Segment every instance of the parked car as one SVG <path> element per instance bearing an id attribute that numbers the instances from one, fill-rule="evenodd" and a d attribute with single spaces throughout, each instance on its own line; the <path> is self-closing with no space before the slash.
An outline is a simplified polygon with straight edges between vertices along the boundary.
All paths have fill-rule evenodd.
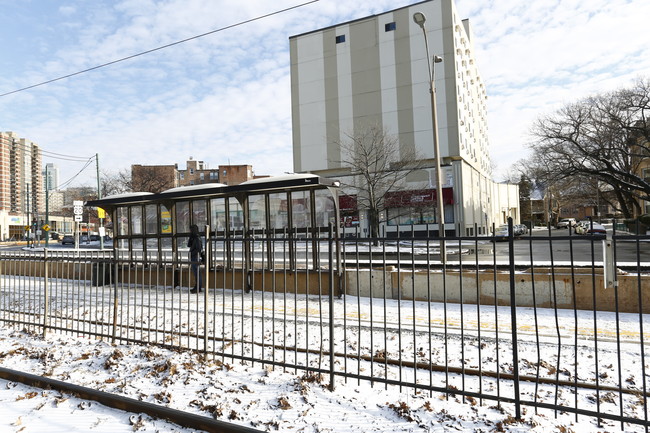
<path id="1" fill-rule="evenodd" d="M 515 236 L 519 236 L 526 235 L 528 232 L 528 228 L 526 225 L 522 224 L 517 224 L 513 226 L 514 237 Z"/>
<path id="2" fill-rule="evenodd" d="M 504 241 L 508 239 L 509 235 L 509 230 L 508 225 L 501 225 L 495 229 L 494 235 L 495 241 Z"/>
<path id="3" fill-rule="evenodd" d="M 602 224 L 585 220 L 586 221 L 581 221 L 577 223 L 574 229 L 576 234 L 586 235 L 605 236 L 606 234 L 606 229 Z"/>
<path id="4" fill-rule="evenodd" d="M 602 224 L 593 222 L 595 223 L 586 227 L 586 231 L 585 234 L 587 235 L 600 236 L 606 236 L 606 230 L 604 226 Z"/>
<path id="5" fill-rule="evenodd" d="M 69 235 L 64 235 L 60 240 L 61 245 L 72 244 L 73 246 L 75 242 L 74 237 L 75 236 Z"/>
<path id="6" fill-rule="evenodd" d="M 563 218 L 558 222 L 557 227 L 559 229 L 568 229 L 569 227 L 573 227 L 577 224 L 575 218 Z"/>
<path id="7" fill-rule="evenodd" d="M 579 223 L 578 221 L 574 227 L 574 230 L 575 234 L 581 234 L 579 235 L 585 234 L 586 230 L 590 223 L 589 221 L 580 221 Z"/>

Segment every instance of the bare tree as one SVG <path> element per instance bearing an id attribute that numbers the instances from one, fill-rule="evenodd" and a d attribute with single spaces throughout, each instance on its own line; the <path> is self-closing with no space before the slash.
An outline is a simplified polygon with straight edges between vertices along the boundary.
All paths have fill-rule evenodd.
<path id="1" fill-rule="evenodd" d="M 639 200 L 650 200 L 650 182 L 643 175 L 640 168 L 650 157 L 650 80 L 639 79 L 632 87 L 587 98 L 565 106 L 553 115 L 540 118 L 532 129 L 535 140 L 530 146 L 534 152 L 530 160 L 538 173 L 544 173 L 544 177 L 555 182 L 564 179 L 595 179 L 606 185 L 616 199 L 611 203 L 628 218 L 641 212 Z"/>
<path id="2" fill-rule="evenodd" d="M 102 197 L 133 191 L 131 178 L 131 174 L 126 168 L 116 173 L 104 171 L 100 177 L 101 193 Z"/>
<path id="3" fill-rule="evenodd" d="M 367 210 L 371 237 L 376 239 L 379 235 L 380 215 L 386 208 L 385 196 L 389 192 L 397 190 L 409 173 L 422 168 L 418 156 L 413 147 L 401 147 L 397 138 L 389 134 L 382 128 L 377 125 L 359 129 L 354 135 L 346 134 L 346 139 L 337 143 L 341 150 L 342 158 L 339 164 L 350 169 L 351 173 L 350 179 L 341 181 L 344 188 L 357 194 L 357 208 Z"/>
<path id="4" fill-rule="evenodd" d="M 176 186 L 176 172 L 173 166 L 154 166 L 132 165 L 131 170 L 131 187 L 133 191 L 158 193 Z"/>

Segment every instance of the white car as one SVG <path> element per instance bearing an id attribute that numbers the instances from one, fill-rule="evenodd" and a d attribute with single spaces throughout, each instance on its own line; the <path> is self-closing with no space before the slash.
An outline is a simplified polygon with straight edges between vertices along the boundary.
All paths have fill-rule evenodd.
<path id="1" fill-rule="evenodd" d="M 563 228 L 565 229 L 570 227 L 574 227 L 576 225 L 576 221 L 575 218 L 563 218 L 558 222 L 557 227 L 559 229 Z"/>
<path id="2" fill-rule="evenodd" d="M 574 229 L 576 234 L 592 235 L 597 236 L 606 236 L 606 230 L 603 225 L 596 222 L 592 222 L 585 220 L 580 222 L 576 224 Z"/>

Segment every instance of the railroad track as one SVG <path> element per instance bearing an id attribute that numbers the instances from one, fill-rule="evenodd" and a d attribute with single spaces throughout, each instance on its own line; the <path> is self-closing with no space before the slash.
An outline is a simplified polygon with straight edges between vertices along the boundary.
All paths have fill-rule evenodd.
<path id="1" fill-rule="evenodd" d="M 77 385 L 66 382 L 5 368 L 0 367 L 0 378 L 34 387 L 53 390 L 72 395 L 81 399 L 95 401 L 108 407 L 138 414 L 144 413 L 155 418 L 169 421 L 183 427 L 217 433 L 263 433 L 259 430 L 213 419 L 204 416 L 198 415 L 154 404 Z"/>

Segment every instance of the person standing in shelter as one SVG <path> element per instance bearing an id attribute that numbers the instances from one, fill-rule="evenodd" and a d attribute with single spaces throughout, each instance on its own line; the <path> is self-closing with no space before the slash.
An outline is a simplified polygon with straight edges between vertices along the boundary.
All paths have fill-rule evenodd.
<path id="1" fill-rule="evenodd" d="M 202 278 L 200 270 L 201 258 L 203 249 L 203 245 L 199 233 L 198 225 L 192 224 L 190 227 L 190 235 L 187 246 L 190 248 L 190 255 L 191 269 L 194 276 L 194 285 L 190 292 L 195 293 L 202 292 L 203 289 Z"/>

